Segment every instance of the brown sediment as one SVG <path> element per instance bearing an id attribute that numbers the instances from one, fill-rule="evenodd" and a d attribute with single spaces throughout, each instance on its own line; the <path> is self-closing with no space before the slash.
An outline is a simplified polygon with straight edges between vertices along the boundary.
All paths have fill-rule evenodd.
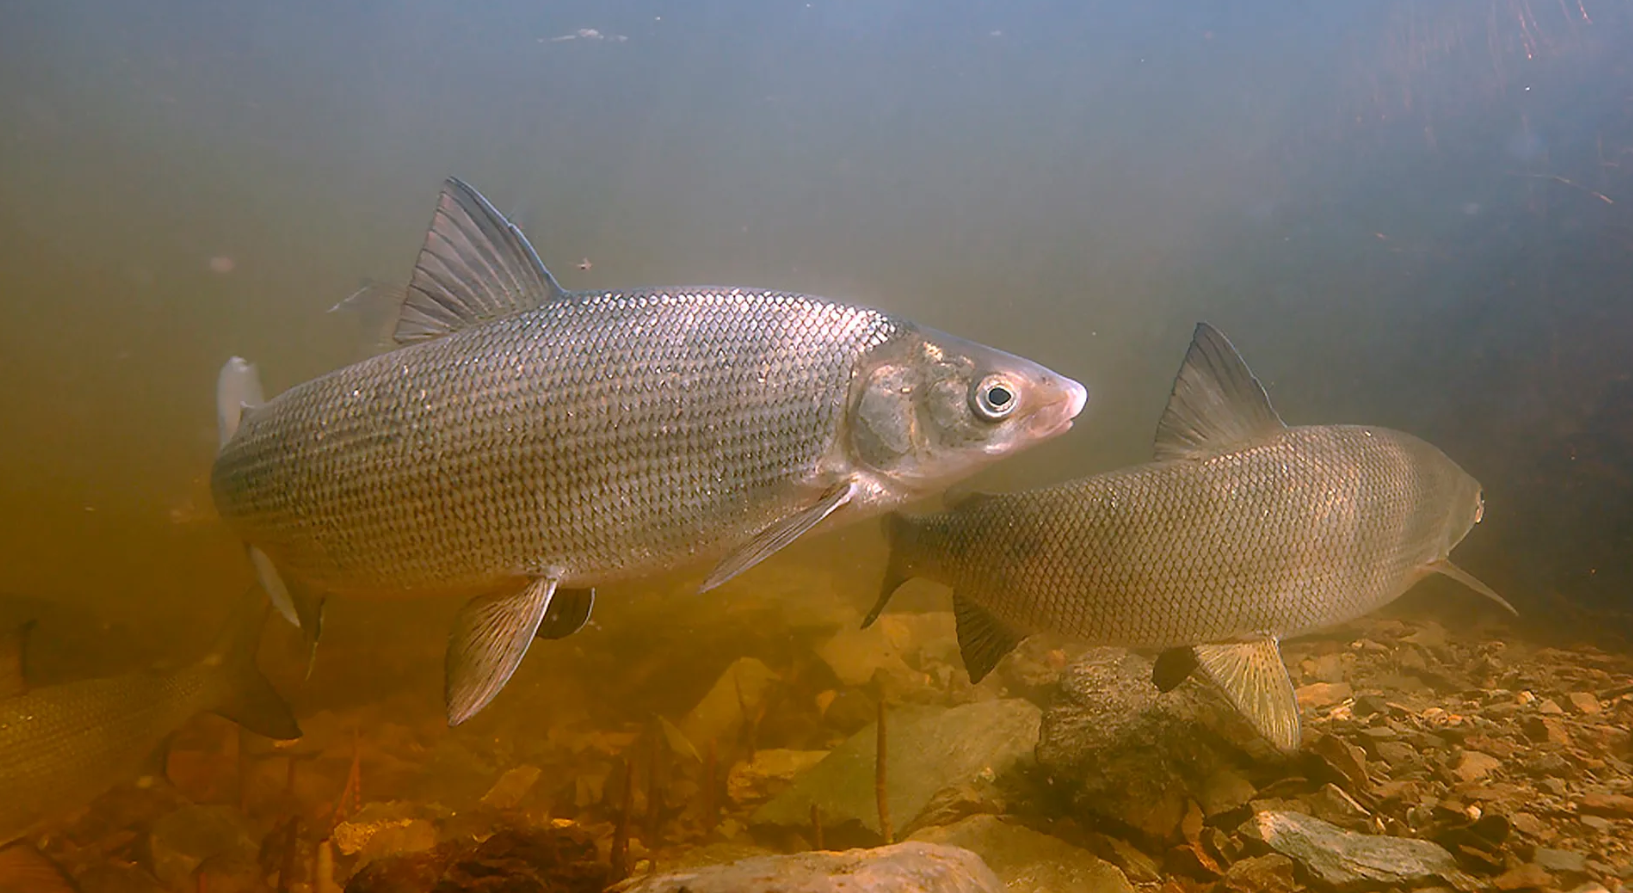
<path id="1" fill-rule="evenodd" d="M 718 780 L 717 780 L 718 764 L 717 745 L 712 738 L 707 742 L 704 761 L 702 793 L 703 799 L 703 821 L 705 834 L 713 831 L 719 823 Z"/>
<path id="2" fill-rule="evenodd" d="M 626 757 L 620 808 L 609 855 L 614 881 L 628 876 L 628 850 L 629 834 L 633 810 L 633 794 L 635 782 L 635 771 L 633 759 Z"/>
<path id="3" fill-rule="evenodd" d="M 331 820 L 331 827 L 339 825 L 348 816 L 360 811 L 362 803 L 361 780 L 361 745 L 360 730 L 354 727 L 353 732 L 353 756 L 345 784 L 336 804 Z"/>
<path id="4" fill-rule="evenodd" d="M 824 839 L 823 829 L 820 818 L 820 811 L 819 807 L 816 803 L 812 803 L 810 808 L 813 837 L 813 845 L 815 850 L 821 851 L 826 849 Z"/>
<path id="5" fill-rule="evenodd" d="M 300 819 L 299 815 L 292 815 L 284 825 L 283 850 L 278 872 L 277 893 L 289 893 L 293 887 L 299 859 L 299 841 Z"/>
<path id="6" fill-rule="evenodd" d="M 889 813 L 887 793 L 887 738 L 885 702 L 882 696 L 878 700 L 877 712 L 876 761 L 875 788 L 881 835 L 887 845 L 894 843 L 894 836 Z"/>
<path id="7" fill-rule="evenodd" d="M 655 720 L 651 725 L 653 731 L 647 783 L 647 808 L 645 817 L 643 840 L 649 848 L 654 848 L 658 845 L 660 824 L 662 818 L 661 811 L 664 795 L 662 780 L 664 767 L 662 763 L 665 744 L 662 731 Z"/>

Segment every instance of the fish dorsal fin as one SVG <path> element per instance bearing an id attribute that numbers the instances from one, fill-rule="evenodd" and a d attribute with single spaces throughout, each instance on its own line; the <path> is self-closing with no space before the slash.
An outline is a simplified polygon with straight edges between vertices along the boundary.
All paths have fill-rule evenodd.
<path id="1" fill-rule="evenodd" d="M 35 625 L 35 621 L 29 620 L 0 634 L 0 699 L 19 696 L 27 693 L 28 689 L 26 678 L 26 648 L 29 635 Z"/>
<path id="2" fill-rule="evenodd" d="M 1301 737 L 1297 698 L 1275 639 L 1268 638 L 1242 643 L 1206 644 L 1195 646 L 1196 659 L 1202 671 L 1222 689 L 1227 698 L 1265 738 L 1282 751 L 1292 753 L 1300 747 Z"/>
<path id="3" fill-rule="evenodd" d="M 972 684 L 978 683 L 993 670 L 1000 660 L 1018 645 L 1025 635 L 1000 620 L 979 604 L 955 591 L 953 598 L 956 630 L 960 651 Z"/>
<path id="4" fill-rule="evenodd" d="M 1272 407 L 1265 390 L 1224 335 L 1206 323 L 1198 323 L 1157 430 L 1155 452 L 1157 460 L 1199 458 L 1225 452 L 1284 429 L 1285 425 Z"/>
<path id="5" fill-rule="evenodd" d="M 393 337 L 400 345 L 420 341 L 536 308 L 561 297 L 564 293 L 520 230 L 503 217 L 479 192 L 456 177 L 446 180 L 401 307 Z"/>

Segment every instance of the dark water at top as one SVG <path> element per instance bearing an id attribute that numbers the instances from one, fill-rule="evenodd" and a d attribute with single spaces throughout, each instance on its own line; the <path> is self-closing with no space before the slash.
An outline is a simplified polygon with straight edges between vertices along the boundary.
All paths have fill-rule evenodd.
<path id="1" fill-rule="evenodd" d="M 326 311 L 367 279 L 405 280 L 443 176 L 465 178 L 517 221 L 567 288 L 717 283 L 801 290 L 874 305 L 1035 359 L 1087 383 L 1092 402 L 1071 434 L 980 477 L 982 488 L 1025 487 L 1147 460 L 1154 426 L 1194 323 L 1207 319 L 1231 336 L 1290 423 L 1363 422 L 1405 429 L 1436 443 L 1486 485 L 1487 515 L 1457 557 L 1543 627 L 1584 630 L 1625 649 L 1633 572 L 1633 13 L 1621 2 L 1519 0 L 1369 3 L 1046 4 L 905 2 L 321 3 L 14 1 L 0 7 L 0 496 L 0 591 L 46 599 L 122 625 L 121 646 L 145 657 L 193 647 L 251 578 L 239 546 L 213 516 L 206 479 L 215 447 L 214 374 L 228 355 L 252 357 L 274 392 L 362 356 L 355 320 Z M 602 593 L 609 624 L 641 605 L 680 624 L 661 646 L 685 654 L 686 623 L 730 616 L 809 573 L 816 602 L 870 603 L 884 555 L 874 526 L 865 525 L 800 545 L 702 601 L 670 604 L 696 574 Z M 336 658 L 304 689 L 286 672 L 296 705 L 366 699 L 405 665 L 429 716 L 440 696 L 438 652 L 453 605 L 342 604 L 330 618 Z M 1475 599 L 1437 582 L 1408 601 L 1454 625 Z M 725 657 L 671 667 L 693 696 L 708 687 Z M 568 675 L 585 644 L 541 660 Z M 940 594 L 926 589 L 920 608 L 946 610 Z M 608 646 L 625 659 L 641 638 Z"/>

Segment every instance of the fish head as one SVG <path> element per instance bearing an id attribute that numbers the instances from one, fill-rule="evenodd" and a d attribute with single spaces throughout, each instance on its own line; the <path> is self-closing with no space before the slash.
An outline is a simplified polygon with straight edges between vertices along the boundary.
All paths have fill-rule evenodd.
<path id="1" fill-rule="evenodd" d="M 849 430 L 852 458 L 910 497 L 933 493 L 998 459 L 1067 432 L 1087 401 L 1087 390 L 1081 383 L 1024 358 L 940 332 L 921 329 L 863 368 L 852 404 Z"/>

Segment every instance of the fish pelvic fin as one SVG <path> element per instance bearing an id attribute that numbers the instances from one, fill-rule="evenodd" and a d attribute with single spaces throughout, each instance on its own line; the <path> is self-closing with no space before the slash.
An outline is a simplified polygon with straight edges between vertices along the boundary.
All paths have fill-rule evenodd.
<path id="1" fill-rule="evenodd" d="M 1189 348 L 1176 379 L 1155 438 L 1156 460 L 1199 458 L 1226 452 L 1286 428 L 1272 407 L 1265 389 L 1224 335 L 1205 322 L 1197 325 Z"/>
<path id="2" fill-rule="evenodd" d="M 862 622 L 861 628 L 865 629 L 871 626 L 883 612 L 896 591 L 908 580 L 915 576 L 909 556 L 909 543 L 912 537 L 912 521 L 899 513 L 892 512 L 884 516 L 882 523 L 887 545 L 888 555 L 886 568 L 877 600 Z"/>
<path id="3" fill-rule="evenodd" d="M 272 604 L 287 621 L 302 631 L 306 654 L 308 678 L 315 660 L 316 645 L 321 635 L 324 602 L 322 596 L 299 584 L 290 585 L 279 572 L 271 558 L 258 548 L 250 546 L 247 551 L 261 587 L 269 597 Z"/>
<path id="4" fill-rule="evenodd" d="M 961 654 L 972 684 L 978 683 L 993 670 L 1002 658 L 1013 650 L 1026 635 L 1000 620 L 979 604 L 955 591 L 953 598 L 956 632 Z"/>
<path id="5" fill-rule="evenodd" d="M 540 307 L 566 295 L 521 231 L 471 186 L 452 176 L 445 181 L 396 320 L 393 337 L 400 345 L 426 340 Z"/>
<path id="6" fill-rule="evenodd" d="M 595 597 L 594 589 L 570 589 L 558 587 L 551 599 L 547 609 L 535 633 L 535 638 L 551 640 L 564 638 L 581 630 L 588 621 L 592 611 Z"/>
<path id="7" fill-rule="evenodd" d="M 217 401 L 219 445 L 225 446 L 237 432 L 246 410 L 255 408 L 265 402 L 264 394 L 257 369 L 251 362 L 239 357 L 231 357 L 218 373 Z"/>
<path id="8" fill-rule="evenodd" d="M 518 591 L 472 599 L 459 611 L 449 638 L 445 659 L 445 701 L 449 726 L 457 726 L 484 708 L 507 683 L 525 655 L 549 608 L 558 586 L 559 578 L 547 577 L 533 580 Z"/>
<path id="9" fill-rule="evenodd" d="M 231 618 L 209 653 L 201 663 L 220 679 L 216 699 L 209 709 L 256 734 L 279 740 L 292 740 L 302 737 L 302 732 L 289 706 L 259 669 L 257 659 L 262 632 L 270 610 L 267 602 L 253 587 L 235 609 Z"/>
<path id="10" fill-rule="evenodd" d="M 759 532 L 747 543 L 732 552 L 715 567 L 699 588 L 699 592 L 706 592 L 719 586 L 764 560 L 813 528 L 832 513 L 850 502 L 857 490 L 857 484 L 847 480 L 832 487 L 811 504 Z"/>
<path id="11" fill-rule="evenodd" d="M 1452 562 L 1448 557 L 1431 563 L 1427 569 L 1432 572 L 1441 574 L 1454 580 L 1495 602 L 1512 615 L 1517 617 L 1519 612 L 1505 599 L 1484 583 Z"/>
<path id="12" fill-rule="evenodd" d="M 1153 664 L 1152 681 L 1161 693 L 1167 693 L 1182 684 L 1200 665 L 1194 648 L 1189 646 L 1181 646 L 1164 650 L 1157 656 Z"/>
<path id="13" fill-rule="evenodd" d="M 1248 642 L 1198 645 L 1194 649 L 1199 666 L 1209 679 L 1216 683 L 1228 699 L 1270 743 L 1285 753 L 1297 752 L 1302 742 L 1297 698 L 1275 638 L 1266 638 Z"/>

